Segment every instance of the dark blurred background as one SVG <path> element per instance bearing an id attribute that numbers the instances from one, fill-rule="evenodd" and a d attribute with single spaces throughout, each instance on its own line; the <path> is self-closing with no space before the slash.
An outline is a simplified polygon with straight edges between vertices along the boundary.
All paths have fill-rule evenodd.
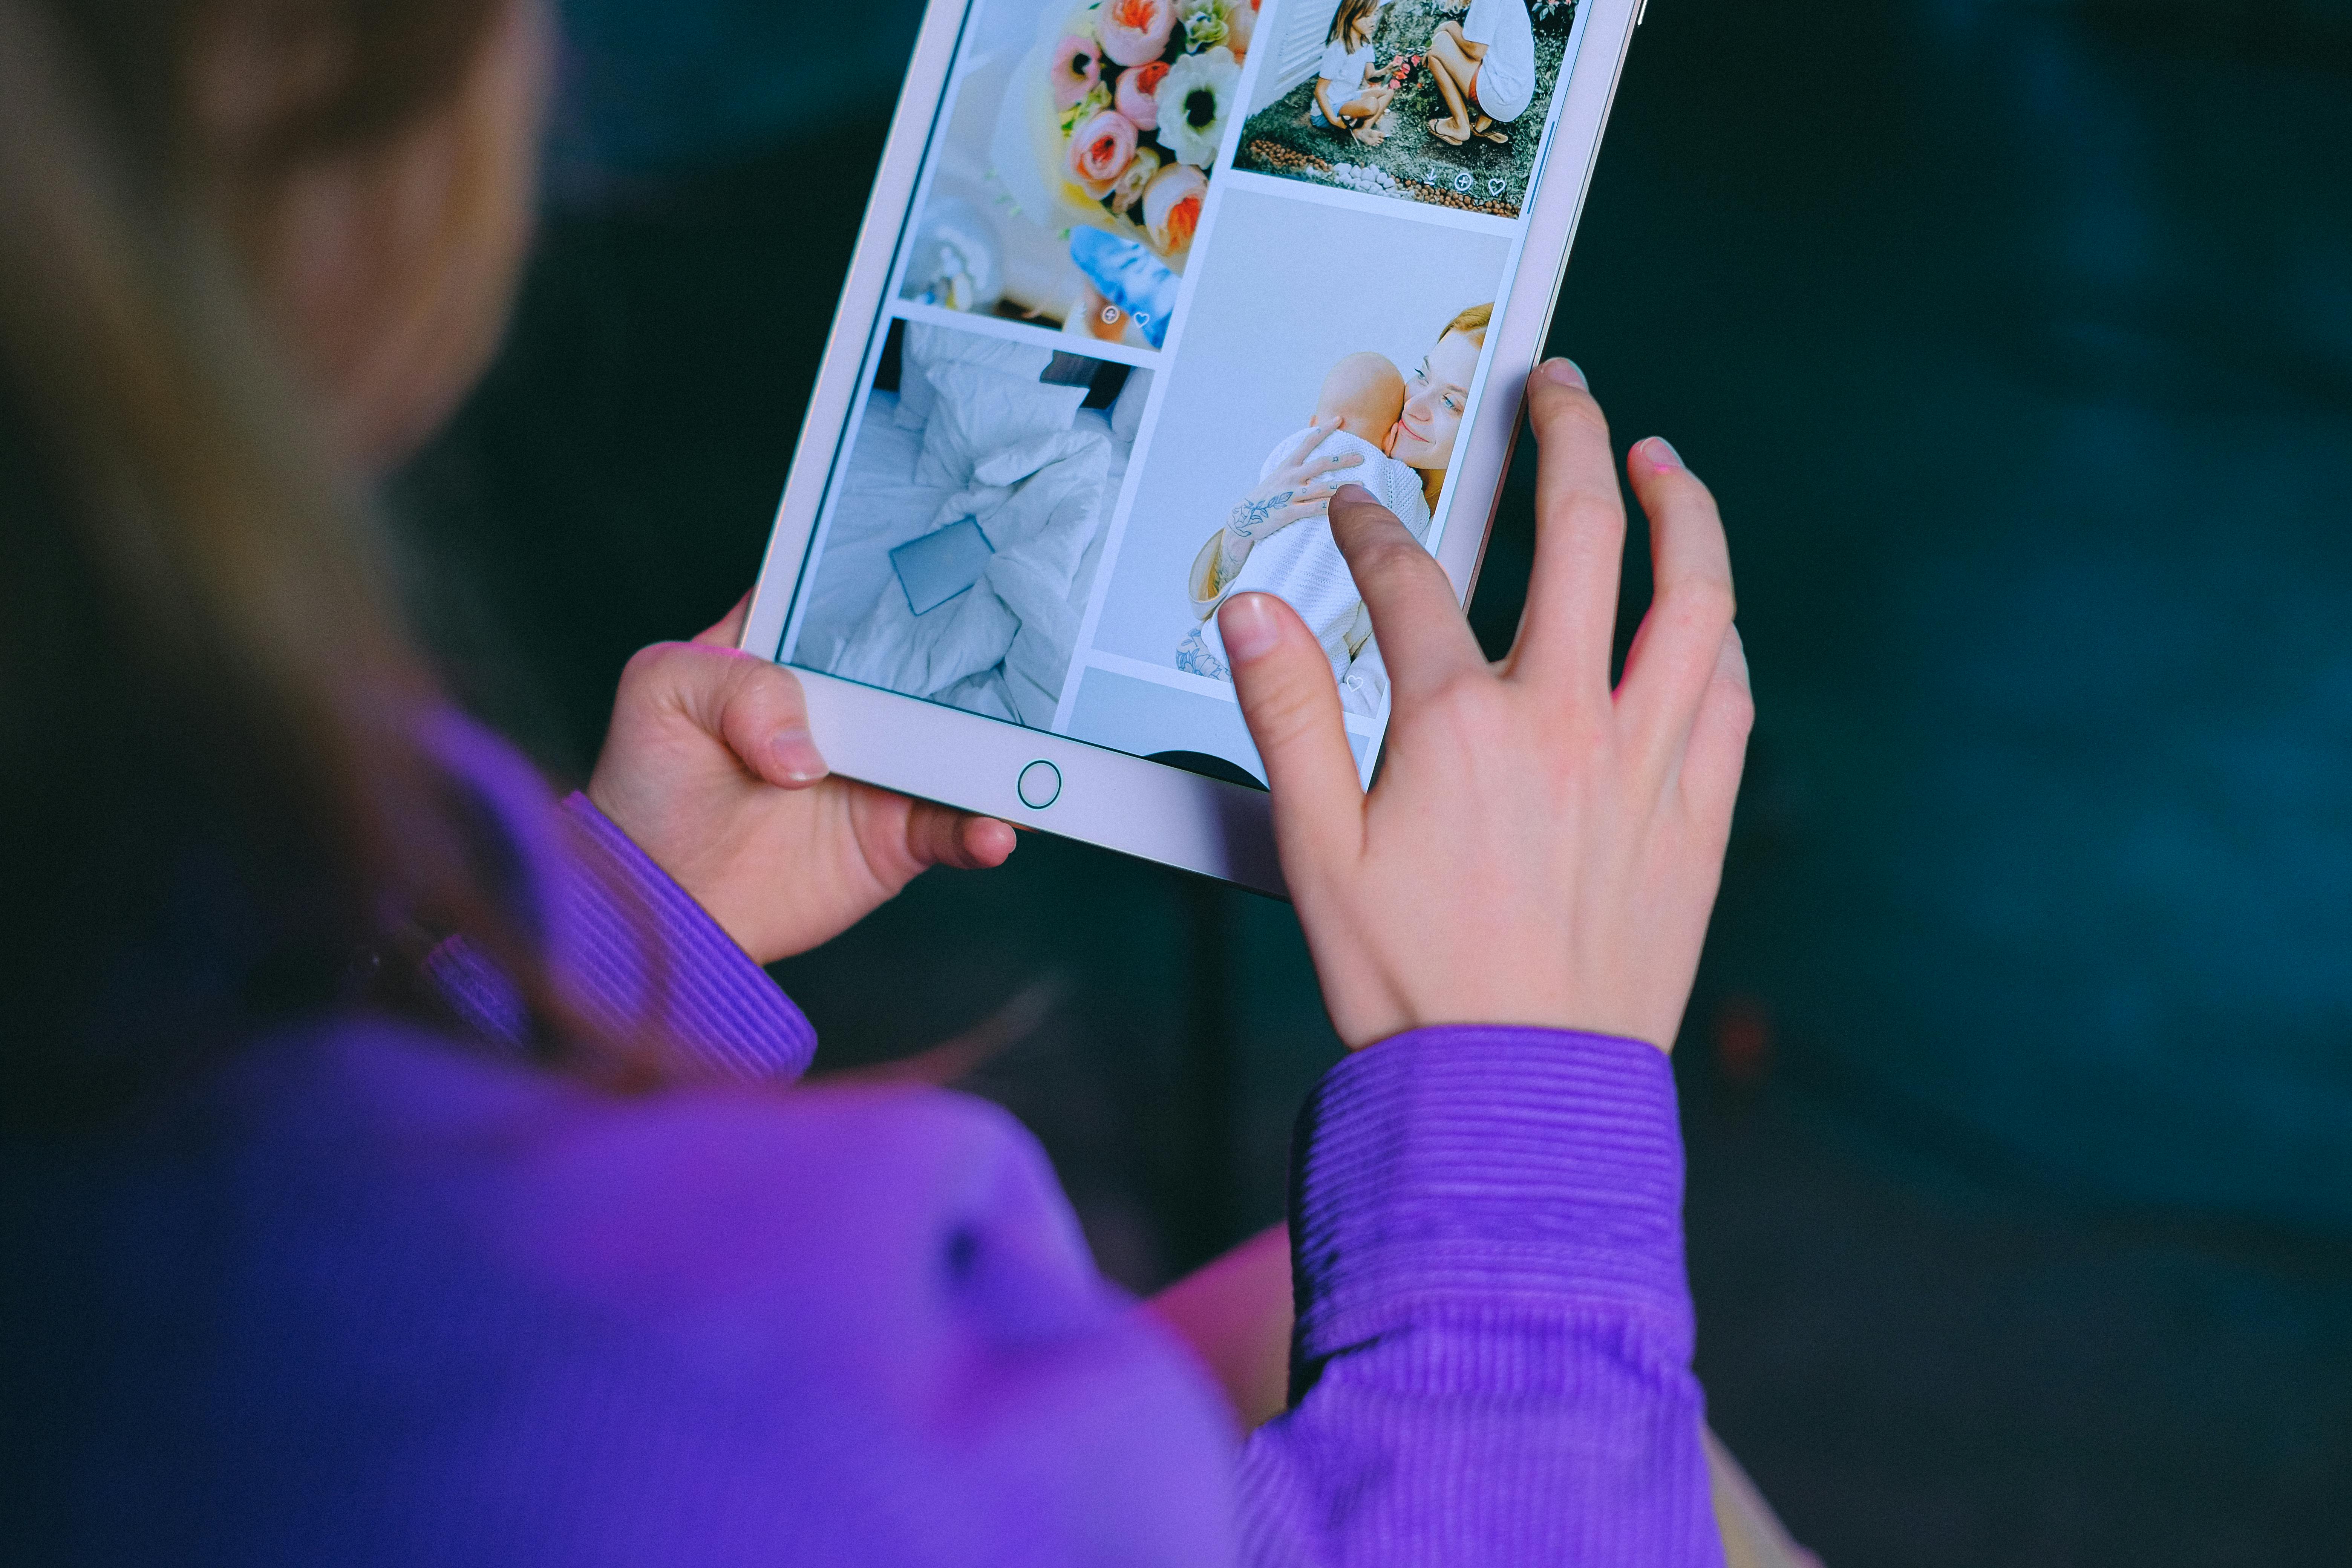
<path id="1" fill-rule="evenodd" d="M 1712 1419 L 1800 1537 L 1834 1564 L 2352 1563 L 2352 0 L 1829 0 L 1808 7 L 1654 0 L 1621 89 L 1552 343 L 1582 363 L 1625 440 L 1664 432 L 1718 491 L 1731 527 L 1760 715 L 1719 914 L 1677 1058 L 1690 1151 L 1690 1253 Z M 792 0 L 574 0 L 543 239 L 505 357 L 454 429 L 400 481 L 422 612 L 466 695 L 566 778 L 583 774 L 626 654 L 714 621 L 752 578 L 919 12 L 910 0 L 834 10 Z M 961 1041 L 971 1087 L 1021 1113 L 1053 1152 L 1107 1270 L 1145 1290 L 1279 1215 L 1290 1117 L 1337 1052 L 1288 908 L 1034 837 L 1000 873 L 934 873 L 856 932 L 779 971 L 822 1030 L 826 1069 Z M 1528 474 L 1517 472 L 1473 613 L 1491 641 L 1513 625 L 1528 553 Z"/>

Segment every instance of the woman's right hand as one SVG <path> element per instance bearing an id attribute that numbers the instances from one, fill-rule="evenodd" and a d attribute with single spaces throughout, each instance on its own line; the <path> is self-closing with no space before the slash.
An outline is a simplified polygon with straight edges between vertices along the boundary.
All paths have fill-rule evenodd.
<path id="1" fill-rule="evenodd" d="M 1529 378 L 1530 416 L 1539 444 L 1537 554 L 1518 640 L 1498 665 L 1485 661 L 1441 567 L 1392 515 L 1357 488 L 1329 504 L 1333 531 L 1370 610 L 1392 682 L 1393 706 L 1383 770 L 1369 795 L 1360 790 L 1328 658 L 1290 606 L 1263 593 L 1236 595 L 1219 616 L 1238 697 L 1268 772 L 1279 852 L 1335 1027 L 1351 1049 L 1418 1026 L 1453 1023 L 1578 1028 L 1673 1047 L 1717 890 L 1753 711 L 1725 538 L 1711 496 L 1662 439 L 1637 443 L 1627 458 L 1632 483 L 1649 520 L 1656 592 L 1613 691 L 1610 676 L 1624 524 L 1604 418 L 1573 364 L 1553 360 Z"/>
<path id="2" fill-rule="evenodd" d="M 1291 523 L 1323 514 L 1339 487 L 1328 478 L 1333 473 L 1362 464 L 1360 454 L 1344 453 L 1312 458 L 1315 448 L 1341 426 L 1339 418 L 1318 417 L 1294 447 L 1269 471 L 1268 475 L 1234 507 L 1224 526 L 1228 535 L 1255 544 Z"/>

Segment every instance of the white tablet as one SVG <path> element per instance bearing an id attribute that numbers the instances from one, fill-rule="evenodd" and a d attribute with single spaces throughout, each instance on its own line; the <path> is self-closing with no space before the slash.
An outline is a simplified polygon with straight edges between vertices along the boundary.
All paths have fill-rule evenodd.
<path id="1" fill-rule="evenodd" d="M 820 750 L 842 774 L 1279 894 L 1262 770 L 1226 671 L 1213 611 L 1231 592 L 1265 590 L 1289 600 L 1326 645 L 1364 778 L 1370 779 L 1389 714 L 1388 676 L 1324 517 L 1282 514 L 1285 473 L 1333 455 L 1423 537 L 1465 600 L 1475 576 L 1519 419 L 1524 379 L 1541 350 L 1639 0 L 932 0 L 918 41 L 747 621 L 744 645 L 800 674 Z"/>

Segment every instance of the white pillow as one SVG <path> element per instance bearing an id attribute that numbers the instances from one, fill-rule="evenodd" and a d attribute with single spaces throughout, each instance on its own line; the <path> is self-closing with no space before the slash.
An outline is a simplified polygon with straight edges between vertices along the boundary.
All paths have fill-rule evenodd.
<path id="1" fill-rule="evenodd" d="M 927 425 L 933 408 L 933 389 L 925 374 L 932 368 L 954 363 L 979 364 L 1032 381 L 1044 373 L 1053 357 L 1052 349 L 908 321 L 902 334 L 900 395 L 893 417 L 901 428 L 919 429 Z"/>
<path id="2" fill-rule="evenodd" d="M 1044 434 L 1069 430 L 1087 387 L 1049 385 L 969 363 L 950 363 L 934 367 L 926 374 L 936 395 L 915 473 L 916 484 L 961 489 L 971 482 L 975 467 L 989 456 Z"/>
<path id="3" fill-rule="evenodd" d="M 1130 371 L 1108 413 L 1113 437 L 1123 445 L 1131 447 L 1139 431 L 1145 405 L 1150 395 L 1152 376 L 1150 371 L 1139 369 Z"/>
<path id="4" fill-rule="evenodd" d="M 1074 419 L 1073 427 L 1028 437 L 1016 443 L 977 455 L 971 481 L 973 485 L 1010 488 L 1050 464 L 1087 450 L 1089 442 L 1100 440 L 1100 432 L 1090 426 L 1076 426 Z"/>

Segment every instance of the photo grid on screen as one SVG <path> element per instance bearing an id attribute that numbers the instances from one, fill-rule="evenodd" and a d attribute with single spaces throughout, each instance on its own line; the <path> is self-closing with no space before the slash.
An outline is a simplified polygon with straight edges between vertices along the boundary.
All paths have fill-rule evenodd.
<path id="1" fill-rule="evenodd" d="M 1233 593 L 1264 591 L 1287 601 L 1325 647 L 1361 766 L 1370 768 L 1390 695 L 1378 643 L 1324 513 L 1332 489 L 1362 484 L 1433 552 L 1446 523 L 1456 435 L 1475 419 L 1487 368 L 1488 324 L 1516 270 L 1528 194 L 1574 54 L 1574 0 L 977 0 L 968 14 L 780 653 L 791 664 L 1244 783 L 1264 781 L 1233 689 L 1215 612 Z"/>

